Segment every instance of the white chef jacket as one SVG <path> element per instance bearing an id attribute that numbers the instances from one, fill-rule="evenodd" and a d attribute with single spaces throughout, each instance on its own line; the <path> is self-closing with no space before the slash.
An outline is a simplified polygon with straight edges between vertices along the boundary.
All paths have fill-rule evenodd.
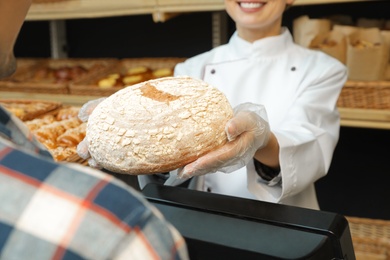
<path id="1" fill-rule="evenodd" d="M 297 206 L 315 209 L 319 208 L 315 191 L 314 182 L 325 175 L 329 169 L 333 153 L 339 137 L 340 120 L 336 105 L 339 94 L 347 78 L 347 68 L 337 60 L 319 51 L 309 50 L 294 43 L 291 34 L 287 28 L 282 28 L 282 33 L 277 36 L 265 38 L 251 43 L 244 40 L 234 33 L 228 43 L 191 58 L 177 65 L 175 69 L 175 75 L 185 75 L 199 78 L 220 89 L 226 96 L 233 107 L 242 103 L 249 102 L 265 105 L 271 130 L 275 134 L 280 146 L 279 156 L 282 180 L 280 184 L 271 187 L 263 182 L 255 170 L 252 160 L 247 166 L 229 174 L 218 172 L 197 177 L 196 189 L 210 192 Z"/>

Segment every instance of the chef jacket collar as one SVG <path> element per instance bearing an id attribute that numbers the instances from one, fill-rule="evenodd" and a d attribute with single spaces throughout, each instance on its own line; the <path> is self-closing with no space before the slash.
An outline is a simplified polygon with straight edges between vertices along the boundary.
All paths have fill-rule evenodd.
<path id="1" fill-rule="evenodd" d="M 262 57 L 270 57 L 274 56 L 279 55 L 284 52 L 293 41 L 291 34 L 286 27 L 282 27 L 280 35 L 268 37 L 263 39 L 258 40 L 252 43 L 249 42 L 239 37 L 237 31 L 233 34 L 229 41 L 229 45 L 234 49 L 232 50 L 239 58 L 246 58 L 253 57 L 251 58 Z"/>

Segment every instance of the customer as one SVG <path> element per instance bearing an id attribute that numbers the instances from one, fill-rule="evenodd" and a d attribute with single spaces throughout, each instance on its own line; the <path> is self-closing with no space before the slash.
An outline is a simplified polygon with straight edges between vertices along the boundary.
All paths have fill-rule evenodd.
<path id="1" fill-rule="evenodd" d="M 176 66 L 175 75 L 186 75 L 202 79 L 223 91 L 237 111 L 247 111 L 238 113 L 226 126 L 227 133 L 231 141 L 221 148 L 202 157 L 185 167 L 178 176 L 187 177 L 197 176 L 195 188 L 205 191 L 304 207 L 319 209 L 314 183 L 320 178 L 326 175 L 331 163 L 333 153 L 339 137 L 339 116 L 336 105 L 339 94 L 347 78 L 347 70 L 339 61 L 321 52 L 303 48 L 295 44 L 288 29 L 282 26 L 282 16 L 286 7 L 293 4 L 294 0 L 243 1 L 224 0 L 226 11 L 235 22 L 236 31 L 227 44 L 189 59 L 183 63 Z M 264 106 L 268 118 L 249 111 L 255 110 L 258 105 Z"/>
<path id="2" fill-rule="evenodd" d="M 39 260 L 52 259 L 188 259 L 185 242 L 182 236 L 164 219 L 160 213 L 139 194 L 124 183 L 113 177 L 102 172 L 76 164 L 61 164 L 54 162 L 47 150 L 34 138 L 23 123 L 0 106 L 0 259 L 35 259 Z M 13 53 L 13 46 L 32 0 L 0 0 L 0 75 L 5 78 L 15 70 L 15 59 Z"/>

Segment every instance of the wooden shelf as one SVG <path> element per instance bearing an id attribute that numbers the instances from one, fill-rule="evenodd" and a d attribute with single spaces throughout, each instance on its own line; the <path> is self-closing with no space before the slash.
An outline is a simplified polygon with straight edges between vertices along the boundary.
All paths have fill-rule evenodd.
<path id="1" fill-rule="evenodd" d="M 63 0 L 58 2 L 48 3 L 38 3 L 40 4 L 33 3 L 26 17 L 26 21 L 43 20 L 60 20 L 67 19 L 90 18 L 106 17 L 130 15 L 151 14 L 155 11 L 157 4 L 157 0 L 102 0 Z"/>
<path id="2" fill-rule="evenodd" d="M 385 129 L 390 129 L 390 110 L 383 110 L 361 109 L 343 108 L 339 108 L 341 119 L 341 126 L 352 127 L 366 128 Z M 97 99 L 101 97 L 97 96 L 89 96 L 58 94 L 48 94 L 32 93 L 10 92 L 1 92 L 1 98 L 6 99 L 31 99 L 38 100 L 57 101 L 62 103 L 68 105 L 80 106 L 91 100 Z"/>
<path id="3" fill-rule="evenodd" d="M 87 102 L 91 100 L 97 99 L 101 97 L 97 96 L 78 95 L 56 94 L 47 94 L 35 93 L 13 92 L 1 92 L 1 98 L 4 99 L 23 99 L 32 100 L 53 101 L 60 102 L 66 105 L 79 106 L 81 106 Z"/>
<path id="4" fill-rule="evenodd" d="M 332 4 L 343 3 L 360 2 L 366 2 L 369 0 L 296 0 L 294 4 L 295 5 L 307 5 L 324 4 Z"/>
<path id="5" fill-rule="evenodd" d="M 47 20 L 58 20 L 71 19 L 90 18 L 107 17 L 131 15 L 152 14 L 155 22 L 162 22 L 166 20 L 166 16 L 171 17 L 170 13 L 194 12 L 205 11 L 220 11 L 224 10 L 224 4 L 222 0 L 109 0 L 63 0 L 58 2 L 48 3 L 33 3 L 26 17 L 26 21 Z M 338 3 L 359 2 L 363 2 L 368 0 L 296 0 L 294 5 L 302 5 L 325 4 Z"/>
<path id="6" fill-rule="evenodd" d="M 390 110 L 363 109 L 343 108 L 339 108 L 341 119 L 341 126 L 356 127 L 368 128 L 385 129 L 390 129 Z"/>

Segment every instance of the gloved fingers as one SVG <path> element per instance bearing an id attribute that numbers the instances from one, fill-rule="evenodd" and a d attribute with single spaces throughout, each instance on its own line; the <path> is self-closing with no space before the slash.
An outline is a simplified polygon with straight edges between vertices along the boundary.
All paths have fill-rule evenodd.
<path id="1" fill-rule="evenodd" d="M 102 101 L 106 99 L 106 97 L 102 97 L 104 98 L 100 98 L 93 100 L 91 100 L 86 103 L 80 108 L 78 116 L 81 121 L 86 122 L 93 111 Z"/>
<path id="2" fill-rule="evenodd" d="M 268 142 L 269 132 L 269 126 L 268 122 L 264 120 L 264 119 L 254 112 L 250 111 L 239 111 L 232 119 L 227 122 L 225 129 L 227 136 L 229 141 L 234 140 L 238 136 L 246 132 L 250 132 L 254 134 L 253 138 L 255 142 L 259 144 L 259 148 L 263 146 Z"/>
<path id="3" fill-rule="evenodd" d="M 88 142 L 86 136 L 77 146 L 76 150 L 78 155 L 82 158 L 86 160 L 88 159 L 88 163 L 90 167 L 98 169 L 102 169 L 102 167 L 92 158 L 91 158 L 88 147 Z M 105 97 L 101 98 L 89 101 L 86 103 L 80 108 L 78 116 L 81 121 L 86 122 L 87 122 L 94 109 L 104 100 L 107 98 Z"/>
<path id="4" fill-rule="evenodd" d="M 245 166 L 253 157 L 257 149 L 264 147 L 268 143 L 270 131 L 268 122 L 256 113 L 252 111 L 238 111 L 236 115 L 226 124 L 225 130 L 229 141 L 224 146 L 205 155 L 199 158 L 194 162 L 186 165 L 178 175 L 179 178 L 188 178 L 193 176 L 197 176 L 218 171 L 229 173 Z"/>
<path id="5" fill-rule="evenodd" d="M 169 186 L 176 186 L 181 184 L 186 181 L 186 179 L 182 179 L 178 178 L 178 172 L 181 171 L 181 168 L 178 169 L 170 172 L 170 174 L 168 178 L 164 183 L 164 185 Z"/>
<path id="6" fill-rule="evenodd" d="M 98 169 L 102 169 L 102 168 L 93 158 L 89 158 L 88 161 L 88 165 L 93 168 Z"/>
<path id="7" fill-rule="evenodd" d="M 88 149 L 88 145 L 87 138 L 84 138 L 77 146 L 76 150 L 79 156 L 83 159 L 87 160 L 90 167 L 98 169 L 102 169 L 102 167 L 91 157 Z"/>
<path id="8" fill-rule="evenodd" d="M 239 169 L 245 166 L 247 163 L 246 159 L 242 157 L 238 157 L 234 158 L 230 163 L 230 164 L 224 166 L 217 170 L 224 173 L 230 173 Z"/>
<path id="9" fill-rule="evenodd" d="M 87 159 L 91 157 L 90 156 L 88 148 L 88 143 L 86 138 L 84 138 L 77 146 L 76 150 L 78 155 L 83 159 Z"/>
<path id="10" fill-rule="evenodd" d="M 195 161 L 185 166 L 181 171 L 179 169 L 178 176 L 180 178 L 190 178 L 190 177 L 203 175 L 207 173 L 213 173 L 219 170 L 224 169 L 228 172 L 229 168 L 225 168 L 229 165 L 236 165 L 235 169 L 241 168 L 245 165 L 245 161 L 241 158 L 252 146 L 250 143 L 250 138 L 247 137 L 245 132 L 243 135 L 236 139 L 232 141 L 227 143 L 223 146 L 199 158 Z M 254 155 L 250 155 L 251 157 Z"/>
<path id="11" fill-rule="evenodd" d="M 225 130 L 229 141 L 221 147 L 199 158 L 195 161 L 187 165 L 177 173 L 179 178 L 188 178 L 218 171 L 222 171 L 228 173 L 243 167 L 252 159 L 257 150 L 265 146 L 268 142 L 270 134 L 270 128 L 267 119 L 266 112 L 264 106 L 251 103 L 242 103 L 234 109 L 234 117 L 226 123 Z"/>
<path id="12" fill-rule="evenodd" d="M 258 126 L 258 120 L 260 120 L 259 116 L 254 113 L 250 111 L 239 111 L 233 118 L 228 121 L 225 127 L 225 131 L 227 135 L 228 140 L 231 141 L 241 134 L 246 131 L 250 131 L 254 129 Z"/>
<path id="13" fill-rule="evenodd" d="M 266 110 L 264 106 L 260 104 L 251 103 L 249 102 L 245 102 L 247 103 L 242 103 L 233 108 L 234 115 L 236 115 L 241 111 L 251 111 L 255 113 L 266 121 L 268 122 L 268 118 Z"/>

